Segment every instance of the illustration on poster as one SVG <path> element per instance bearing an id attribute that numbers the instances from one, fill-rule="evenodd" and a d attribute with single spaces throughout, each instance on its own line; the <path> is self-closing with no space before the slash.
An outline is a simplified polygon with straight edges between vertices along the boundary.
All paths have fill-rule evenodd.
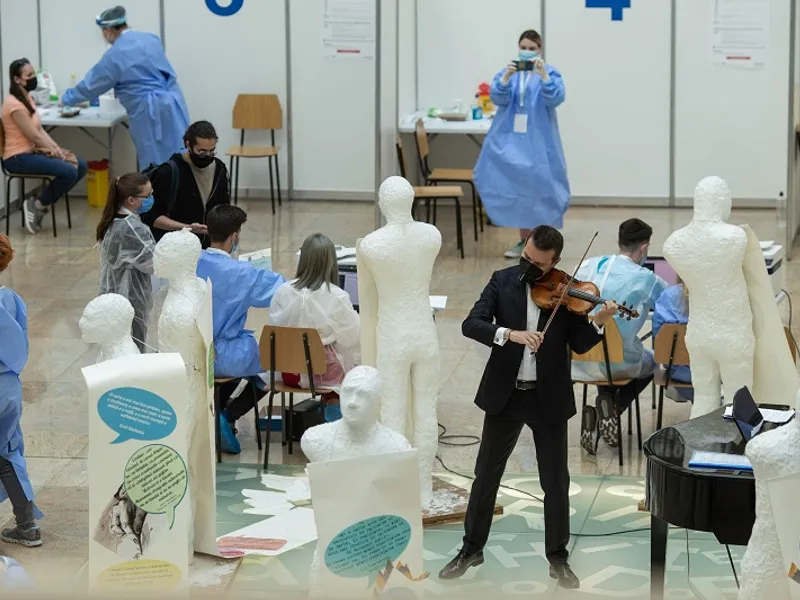
<path id="1" fill-rule="evenodd" d="M 136 507 L 150 514 L 166 514 L 170 530 L 174 523 L 175 511 L 185 496 L 188 484 L 188 472 L 185 462 L 177 452 L 167 446 L 153 444 L 139 449 L 129 459 L 124 472 L 124 486 L 127 494 Z"/>
<path id="2" fill-rule="evenodd" d="M 100 417 L 107 426 L 119 435 L 111 444 L 118 444 L 129 440 L 148 441 L 156 441 L 167 437 L 175 430 L 177 416 L 174 410 L 166 400 L 151 392 L 137 388 L 115 388 L 103 394 L 98 401 L 97 409 Z"/>
<path id="3" fill-rule="evenodd" d="M 586 8 L 606 8 L 611 9 L 611 21 L 622 21 L 623 19 L 624 9 L 631 7 L 631 0 L 586 0 Z"/>
<path id="4" fill-rule="evenodd" d="M 210 11 L 218 16 L 231 16 L 239 12 L 243 6 L 244 0 L 230 0 L 227 6 L 220 6 L 220 0 L 205 0 L 206 5 Z"/>

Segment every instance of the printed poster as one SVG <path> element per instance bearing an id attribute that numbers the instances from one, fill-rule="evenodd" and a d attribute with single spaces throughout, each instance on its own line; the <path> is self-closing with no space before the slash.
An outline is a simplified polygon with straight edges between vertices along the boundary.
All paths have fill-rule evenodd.
<path id="1" fill-rule="evenodd" d="M 423 536 L 417 452 L 410 451 L 337 461 L 311 463 L 307 466 L 318 539 L 317 554 L 318 569 L 317 580 L 329 596 L 347 598 L 374 597 L 388 590 L 402 588 L 403 598 L 423 598 L 424 581 L 430 574 L 423 572 Z"/>
<path id="2" fill-rule="evenodd" d="M 188 403 L 184 362 L 178 353 L 127 356 L 81 369 L 88 389 L 89 423 L 89 564 L 90 590 L 106 594 L 151 593 L 158 597 L 188 597 L 188 526 L 191 510 L 188 499 L 187 436 L 184 408 Z"/>
<path id="3" fill-rule="evenodd" d="M 324 55 L 326 59 L 358 58 L 367 59 L 374 59 L 375 55 L 376 21 L 376 0 L 324 0 L 323 35 Z"/>
<path id="4" fill-rule="evenodd" d="M 766 63 L 769 46 L 770 22 L 770 0 L 714 0 L 713 7 L 711 52 L 713 64 L 728 67 L 750 69 L 763 67 Z"/>
<path id="5" fill-rule="evenodd" d="M 791 596 L 795 600 L 800 600 L 800 515 L 797 510 L 797 499 L 800 495 L 800 472 L 791 475 L 770 480 L 766 482 L 783 558 L 785 572 L 788 579 L 788 584 Z M 793 427 L 790 423 L 787 427 Z"/>

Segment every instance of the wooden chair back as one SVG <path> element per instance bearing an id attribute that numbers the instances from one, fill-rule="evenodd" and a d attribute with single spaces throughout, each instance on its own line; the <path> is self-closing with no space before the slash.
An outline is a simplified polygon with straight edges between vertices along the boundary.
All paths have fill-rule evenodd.
<path id="1" fill-rule="evenodd" d="M 307 358 L 311 363 L 311 374 L 322 375 L 327 371 L 324 348 L 318 330 L 309 328 L 278 327 L 267 325 L 262 331 L 259 344 L 261 368 L 265 371 L 273 371 L 277 373 L 296 373 L 304 375 L 308 374 Z M 271 339 L 274 333 L 274 345 L 275 351 L 273 356 Z M 309 352 L 307 357 L 306 352 L 306 338 Z"/>
<path id="2" fill-rule="evenodd" d="M 685 342 L 685 338 L 687 327 L 685 324 L 665 324 L 660 329 L 654 344 L 654 354 L 655 362 L 659 364 L 666 365 L 670 364 L 670 357 L 672 357 L 671 364 L 674 366 L 685 366 L 690 365 L 690 359 L 688 350 Z"/>
<path id="3" fill-rule="evenodd" d="M 233 128 L 244 130 L 277 130 L 283 128 L 283 112 L 278 96 L 274 94 L 238 94 L 233 110 Z"/>
<path id="4" fill-rule="evenodd" d="M 784 330 L 791 354 L 793 362 L 796 364 L 797 360 L 797 344 L 795 339 L 789 327 L 785 326 Z"/>
<path id="5" fill-rule="evenodd" d="M 426 133 L 423 119 L 417 119 L 415 126 L 416 143 L 420 161 L 426 161 L 430 152 L 429 148 L 427 131 Z"/>
<path id="6" fill-rule="evenodd" d="M 617 363 L 624 362 L 623 341 L 615 320 L 612 318 L 607 321 L 604 329 L 605 339 L 605 345 L 608 350 L 608 361 L 611 363 Z M 606 364 L 606 356 L 603 342 L 593 347 L 590 351 L 585 354 L 580 354 L 572 353 L 572 361 Z"/>
<path id="7" fill-rule="evenodd" d="M 408 169 L 407 160 L 404 148 L 402 144 L 401 136 L 398 136 L 396 140 L 396 148 L 400 173 L 400 177 L 407 178 Z"/>

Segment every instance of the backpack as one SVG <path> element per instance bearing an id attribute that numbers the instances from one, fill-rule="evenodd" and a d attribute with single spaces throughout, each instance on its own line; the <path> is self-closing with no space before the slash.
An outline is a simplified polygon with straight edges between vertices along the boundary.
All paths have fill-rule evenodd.
<path id="1" fill-rule="evenodd" d="M 174 208 L 176 200 L 179 181 L 179 176 L 178 167 L 176 163 L 173 159 L 169 159 L 165 164 L 169 164 L 171 175 L 167 207 L 166 216 L 170 217 Z M 152 163 L 142 171 L 142 174 L 146 175 L 151 182 L 153 181 L 153 175 L 162 166 Z"/>

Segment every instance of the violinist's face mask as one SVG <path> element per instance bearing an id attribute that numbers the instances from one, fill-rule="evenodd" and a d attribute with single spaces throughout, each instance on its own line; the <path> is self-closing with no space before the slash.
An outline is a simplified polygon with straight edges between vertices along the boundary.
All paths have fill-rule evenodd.
<path id="1" fill-rule="evenodd" d="M 534 264 L 525 258 L 520 258 L 521 280 L 524 281 L 530 285 L 543 278 L 545 274 L 543 270 L 539 266 Z"/>

